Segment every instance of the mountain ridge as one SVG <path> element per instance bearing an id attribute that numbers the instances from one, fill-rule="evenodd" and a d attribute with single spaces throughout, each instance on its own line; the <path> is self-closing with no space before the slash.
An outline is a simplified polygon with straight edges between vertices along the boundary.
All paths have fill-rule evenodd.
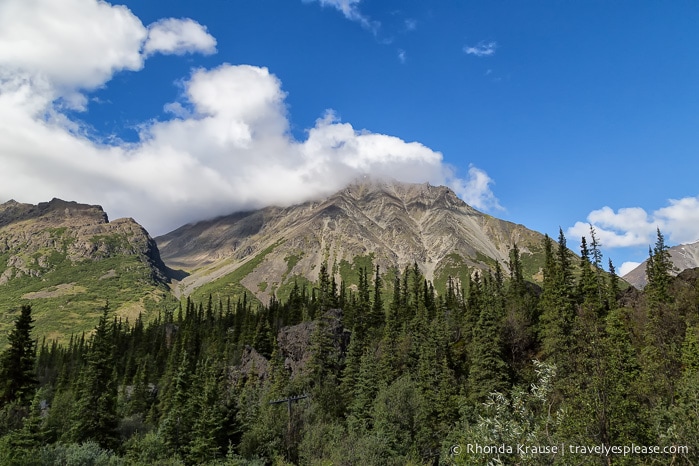
<path id="1" fill-rule="evenodd" d="M 670 255 L 670 259 L 674 267 L 671 273 L 676 275 L 685 270 L 699 267 L 699 240 L 697 242 L 673 246 L 667 249 Z M 622 277 L 622 278 L 635 287 L 640 289 L 644 288 L 647 283 L 646 271 L 647 259 Z"/>
<path id="2" fill-rule="evenodd" d="M 99 310 L 109 303 L 119 316 L 133 320 L 140 314 L 153 309 L 154 303 L 162 300 L 168 292 L 169 271 L 161 259 L 155 242 L 144 228 L 131 218 L 120 218 L 110 222 L 102 207 L 55 199 L 35 205 L 20 203 L 13 200 L 0 204 L 0 309 L 0 332 L 11 325 L 10 310 L 28 302 L 33 306 L 36 323 L 54 338 L 62 339 L 73 333 L 91 329 L 99 316 Z"/>
<path id="3" fill-rule="evenodd" d="M 517 242 L 522 255 L 531 255 L 540 248 L 543 235 L 520 225 L 501 220 L 473 209 L 447 187 L 374 180 L 364 180 L 351 184 L 342 190 L 323 199 L 288 207 L 269 207 L 255 211 L 234 214 L 183 226 L 165 235 L 155 238 L 164 261 L 170 268 L 182 268 L 191 274 L 177 285 L 176 292 L 186 295 L 203 285 L 219 279 L 244 265 L 268 248 L 275 248 L 274 261 L 270 257 L 262 258 L 252 272 L 241 279 L 241 284 L 261 300 L 269 299 L 272 290 L 283 287 L 293 275 L 314 282 L 321 263 L 325 261 L 336 276 L 343 263 L 351 264 L 358 258 L 371 256 L 371 262 L 384 270 L 404 267 L 416 262 L 427 279 L 434 280 L 445 267 L 449 254 L 457 254 L 465 266 L 487 270 L 498 261 L 506 272 L 510 247 Z"/>

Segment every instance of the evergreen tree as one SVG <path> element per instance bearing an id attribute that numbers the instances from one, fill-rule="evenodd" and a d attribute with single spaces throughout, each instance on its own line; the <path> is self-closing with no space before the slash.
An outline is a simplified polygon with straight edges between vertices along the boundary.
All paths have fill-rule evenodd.
<path id="1" fill-rule="evenodd" d="M 220 401 L 220 395 L 223 391 L 221 386 L 219 373 L 210 360 L 204 360 L 198 365 L 194 380 L 193 386 L 197 388 L 191 396 L 189 401 L 193 418 L 191 433 L 191 438 L 187 447 L 187 459 L 195 464 L 201 464 L 209 460 L 222 456 L 223 448 L 227 446 L 222 440 L 225 440 L 224 425 L 225 416 Z"/>
<path id="2" fill-rule="evenodd" d="M 368 347 L 365 349 L 360 361 L 360 367 L 356 378 L 356 382 L 352 388 L 352 401 L 349 407 L 348 425 L 352 429 L 358 432 L 367 432 L 371 427 L 371 422 L 372 406 L 378 391 L 379 381 L 378 365 L 372 349 Z"/>
<path id="3" fill-rule="evenodd" d="M 540 326 L 540 334 L 543 352 L 547 358 L 551 358 L 558 368 L 559 373 L 563 378 L 567 373 L 570 365 L 568 356 L 571 346 L 571 335 L 575 312 L 573 305 L 573 297 L 572 274 L 565 238 L 561 229 L 556 257 L 553 253 L 551 240 L 547 235 L 544 241 L 545 261 L 543 290 L 540 302 L 541 311 Z"/>
<path id="4" fill-rule="evenodd" d="M 646 268 L 647 284 L 644 290 L 652 305 L 657 305 L 670 302 L 671 298 L 669 287 L 670 281 L 670 274 L 674 268 L 671 259 L 669 251 L 669 247 L 665 244 L 663 235 L 658 227 L 657 232 L 657 239 L 654 248 L 649 251 L 649 257 Z"/>
<path id="5" fill-rule="evenodd" d="M 34 321 L 31 315 L 31 306 L 23 305 L 20 310 L 20 314 L 15 321 L 14 327 L 10 332 L 8 338 L 9 347 L 0 356 L 0 407 L 17 400 L 22 405 L 27 404 L 32 398 L 38 383 L 35 370 L 36 344 L 31 335 Z"/>
<path id="6" fill-rule="evenodd" d="M 337 401 L 341 399 L 338 383 L 340 364 L 339 354 L 333 340 L 332 330 L 330 326 L 332 317 L 325 313 L 316 322 L 316 326 L 311 336 L 311 358 L 308 364 L 309 382 L 312 397 L 317 403 L 322 413 L 332 418 L 338 415 L 345 407 Z"/>
<path id="7" fill-rule="evenodd" d="M 619 278 L 616 272 L 616 270 L 610 257 L 608 263 L 609 275 L 607 288 L 608 292 L 607 300 L 609 309 L 613 309 L 617 307 L 617 303 L 621 292 Z"/>
<path id="8" fill-rule="evenodd" d="M 81 442 L 91 439 L 95 441 L 104 448 L 112 448 L 116 446 L 117 438 L 116 429 L 118 425 L 117 406 L 117 383 L 115 367 L 114 340 L 114 324 L 109 323 L 109 311 L 107 305 L 104 310 L 94 334 L 91 339 L 85 365 L 80 374 L 77 385 L 73 427 L 71 431 L 71 436 L 74 441 Z"/>
<path id="9" fill-rule="evenodd" d="M 510 278 L 510 287 L 513 291 L 515 295 L 520 296 L 524 293 L 524 287 L 525 287 L 522 268 L 521 258 L 518 246 L 514 243 L 510 252 L 509 258 Z"/>
<path id="10" fill-rule="evenodd" d="M 147 367 L 148 365 L 146 360 L 142 360 L 132 381 L 132 391 L 128 403 L 127 414 L 146 414 L 150 408 L 152 401 L 151 391 L 147 379 Z"/>
<path id="11" fill-rule="evenodd" d="M 173 452 L 181 452 L 188 443 L 190 439 L 190 433 L 192 422 L 192 414 L 188 403 L 190 396 L 191 380 L 192 378 L 189 357 L 186 351 L 182 353 L 179 366 L 172 382 L 172 387 L 167 399 L 168 400 L 164 400 L 163 417 L 159 426 L 159 432 L 168 448 Z"/>
<path id="12" fill-rule="evenodd" d="M 672 262 L 662 234 L 658 228 L 656 244 L 650 253 L 646 269 L 648 282 L 643 292 L 647 302 L 646 310 L 647 320 L 643 330 L 644 346 L 641 351 L 643 358 L 642 364 L 644 381 L 643 388 L 651 403 L 655 408 L 664 405 L 673 395 L 675 382 L 681 372 L 681 347 L 686 324 L 682 316 L 676 311 L 670 289 L 671 281 Z"/>
<path id="13" fill-rule="evenodd" d="M 372 329 L 377 329 L 384 323 L 385 317 L 383 305 L 383 282 L 381 278 L 379 265 L 376 265 L 374 283 L 374 296 L 371 313 L 370 324 Z"/>
<path id="14" fill-rule="evenodd" d="M 601 246 L 594 227 L 590 224 L 590 249 L 591 263 L 593 267 L 595 282 L 595 286 L 598 297 L 597 298 L 598 302 L 602 305 L 606 304 L 606 291 L 603 274 L 602 265 L 602 259 L 603 255 L 600 248 Z"/>
<path id="15" fill-rule="evenodd" d="M 330 279 L 327 268 L 327 262 L 325 259 L 321 264 L 318 277 L 319 287 L 319 309 L 321 313 L 331 308 L 334 299 Z"/>
<path id="16" fill-rule="evenodd" d="M 488 282 L 488 288 L 485 294 L 487 298 L 482 303 L 479 317 L 474 330 L 470 353 L 471 357 L 471 365 L 469 371 L 469 388 L 470 396 L 473 402 L 481 402 L 493 391 L 502 391 L 506 388 L 508 371 L 507 366 L 502 357 L 500 337 L 501 333 L 502 308 L 496 292 L 497 284 Z"/>

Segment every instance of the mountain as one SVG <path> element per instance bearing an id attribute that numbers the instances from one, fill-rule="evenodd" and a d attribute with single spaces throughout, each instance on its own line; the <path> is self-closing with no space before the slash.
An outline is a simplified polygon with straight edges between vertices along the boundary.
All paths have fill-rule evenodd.
<path id="1" fill-rule="evenodd" d="M 498 219 L 473 209 L 447 187 L 394 182 L 362 181 L 355 183 L 323 200 L 287 207 L 269 207 L 259 210 L 234 214 L 185 226 L 155 239 L 164 262 L 172 269 L 181 269 L 189 275 L 173 285 L 176 295 L 240 295 L 245 291 L 266 304 L 273 292 L 282 297 L 287 295 L 294 283 L 316 282 L 321 263 L 326 261 L 331 274 L 349 284 L 355 284 L 358 268 L 378 265 L 390 275 L 416 262 L 426 278 L 433 281 L 437 289 L 443 289 L 449 276 L 464 280 L 472 269 L 492 270 L 497 261 L 506 273 L 510 247 L 516 243 L 520 249 L 526 279 L 536 280 L 543 264 L 543 235 L 516 224 Z"/>
<path id="2" fill-rule="evenodd" d="M 14 320 L 14 311 L 23 303 L 31 303 L 37 328 L 49 338 L 65 339 L 69 334 L 92 330 L 107 302 L 121 316 L 134 320 L 138 314 L 155 308 L 157 303 L 169 295 L 167 284 L 167 269 L 160 258 L 156 243 L 140 225 L 130 218 L 117 219 L 111 222 L 101 207 L 54 199 L 37 205 L 19 203 L 12 200 L 0 205 L 0 330 L 0 335 L 4 336 Z"/>
<path id="3" fill-rule="evenodd" d="M 699 241 L 694 243 L 678 245 L 668 249 L 673 264 L 675 269 L 672 273 L 676 275 L 685 270 L 699 267 Z M 647 284 L 646 272 L 646 267 L 647 261 L 644 262 L 624 276 L 622 278 L 635 287 L 641 289 Z"/>

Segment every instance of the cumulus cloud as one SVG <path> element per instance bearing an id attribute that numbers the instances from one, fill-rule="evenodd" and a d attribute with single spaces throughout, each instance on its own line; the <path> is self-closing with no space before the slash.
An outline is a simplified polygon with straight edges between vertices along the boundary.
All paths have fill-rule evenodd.
<path id="1" fill-rule="evenodd" d="M 476 208 L 486 210 L 504 210 L 491 190 L 491 185 L 495 183 L 487 174 L 486 172 L 471 165 L 469 168 L 467 179 L 452 179 L 449 186 L 467 203 Z"/>
<path id="2" fill-rule="evenodd" d="M 490 56 L 494 55 L 497 48 L 497 42 L 493 41 L 486 43 L 482 41 L 474 46 L 463 46 L 463 52 L 469 55 L 473 55 L 479 57 Z"/>
<path id="3" fill-rule="evenodd" d="M 5 0 L 0 3 L 0 79 L 22 80 L 45 90 L 50 86 L 65 93 L 75 89 L 93 89 L 103 84 L 116 72 L 122 70 L 140 70 L 143 65 L 143 57 L 140 52 L 142 42 L 146 37 L 147 32 L 141 21 L 124 6 L 115 6 L 91 0 L 34 0 L 30 2 L 19 0 Z"/>
<path id="4" fill-rule="evenodd" d="M 427 182 L 449 185 L 468 202 L 480 209 L 499 206 L 490 188 L 492 181 L 483 170 L 471 166 L 467 179 L 461 179 L 443 161 L 443 155 L 417 142 L 406 142 L 396 137 L 359 130 L 330 111 L 318 119 L 302 141 L 292 137 L 281 81 L 264 67 L 225 64 L 213 69 L 195 69 L 183 83 L 183 96 L 176 101 L 164 104 L 170 119 L 142 123 L 138 142 L 105 144 L 92 140 L 80 124 L 66 116 L 64 101 L 73 95 L 78 104 L 85 89 L 104 85 L 117 70 L 142 68 L 147 30 L 127 9 L 92 0 L 65 0 L 77 11 L 64 13 L 66 24 L 33 43 L 33 48 L 54 50 L 70 61 L 72 55 L 96 53 L 88 42 L 89 31 L 116 28 L 114 40 L 102 43 L 103 64 L 83 64 L 73 70 L 62 70 L 59 57 L 52 57 L 54 64 L 28 59 L 22 61 L 9 52 L 14 42 L 31 41 L 46 15 L 39 11 L 35 16 L 25 15 L 27 36 L 16 30 L 0 29 L 0 139 L 2 166 L 0 173 L 0 203 L 12 198 L 34 203 L 55 197 L 103 205 L 111 217 L 132 216 L 157 235 L 185 223 L 239 210 L 273 205 L 287 205 L 331 194 L 362 175 L 377 175 L 409 182 Z M 27 8 L 21 0 L 5 0 L 0 16 Z M 72 23 L 79 29 L 89 13 L 93 22 L 77 41 Z M 191 44 L 192 35 L 184 31 L 175 44 Z M 36 56 L 47 56 L 48 51 L 37 50 Z M 117 27 L 112 22 L 120 18 L 123 23 Z M 177 45 L 166 51 L 183 49 Z"/>
<path id="5" fill-rule="evenodd" d="M 205 27 L 190 19 L 184 19 L 166 18 L 151 24 L 148 28 L 148 36 L 143 49 L 146 56 L 156 53 L 182 55 L 188 53 L 195 53 L 212 54 L 216 52 L 216 39 L 208 33 Z"/>
<path id="6" fill-rule="evenodd" d="M 601 242 L 605 247 L 614 248 L 644 246 L 654 243 L 658 227 L 671 243 L 677 244 L 694 242 L 699 240 L 699 196 L 697 197 L 688 197 L 678 200 L 670 199 L 667 206 L 661 208 L 649 214 L 641 207 L 621 208 L 616 212 L 608 206 L 593 211 L 587 216 L 588 223 L 578 222 L 572 227 L 568 229 L 568 235 L 577 238 L 588 235 L 590 223 L 594 226 Z"/>

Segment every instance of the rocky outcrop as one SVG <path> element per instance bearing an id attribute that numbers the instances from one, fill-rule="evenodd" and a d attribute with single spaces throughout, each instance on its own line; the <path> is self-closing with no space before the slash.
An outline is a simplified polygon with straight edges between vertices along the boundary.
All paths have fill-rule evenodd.
<path id="1" fill-rule="evenodd" d="M 319 324 L 318 320 L 282 328 L 277 337 L 278 347 L 284 359 L 284 366 L 293 379 L 303 374 L 312 356 L 311 347 L 312 337 Z M 324 325 L 323 331 L 327 332 L 331 337 L 335 350 L 339 354 L 344 354 L 349 342 L 350 332 L 342 326 L 342 309 L 333 309 L 326 312 L 321 318 Z"/>
<path id="2" fill-rule="evenodd" d="M 107 215 L 100 206 L 88 205 L 54 199 L 52 201 L 33 205 L 10 201 L 0 205 L 0 285 L 15 277 L 28 276 L 38 277 L 51 270 L 60 262 L 67 261 L 74 263 L 87 260 L 97 260 L 122 255 L 136 255 L 152 270 L 153 281 L 167 282 L 166 268 L 161 259 L 155 242 L 139 224 L 128 217 L 109 222 Z"/>
<path id="3" fill-rule="evenodd" d="M 338 355 L 344 355 L 350 341 L 350 332 L 342 326 L 342 309 L 330 309 L 320 319 L 282 328 L 277 335 L 278 349 L 284 361 L 284 367 L 291 379 L 304 376 L 307 372 L 308 365 L 312 357 L 312 345 L 313 335 L 317 331 L 319 323 L 323 323 L 323 331 L 329 335 L 334 345 L 334 349 Z M 246 346 L 241 357 L 241 363 L 231 370 L 230 377 L 234 384 L 238 383 L 241 379 L 254 376 L 265 381 L 270 375 L 270 361 L 251 346 Z"/>

